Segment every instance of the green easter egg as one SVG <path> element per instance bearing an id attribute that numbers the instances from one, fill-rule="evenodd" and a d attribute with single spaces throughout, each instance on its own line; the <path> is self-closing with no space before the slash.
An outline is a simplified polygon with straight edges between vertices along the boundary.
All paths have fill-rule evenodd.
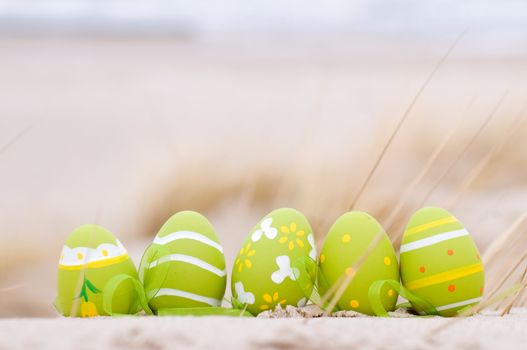
<path id="1" fill-rule="evenodd" d="M 432 304 L 442 316 L 453 316 L 460 309 L 477 304 L 481 300 L 484 286 L 484 271 L 478 250 L 469 233 L 461 223 L 446 210 L 435 207 L 429 207 L 418 210 L 411 218 L 403 237 L 400 250 L 401 277 L 404 286 L 411 292 Z"/>
<path id="2" fill-rule="evenodd" d="M 102 292 L 107 282 L 113 277 L 119 274 L 127 274 L 137 279 L 137 271 L 126 250 L 113 234 L 98 225 L 84 225 L 74 230 L 67 239 L 62 251 L 58 267 L 58 294 L 56 302 L 56 306 L 64 316 L 77 316 L 88 317 L 102 315 L 106 315 L 102 307 Z M 135 304 L 135 291 L 131 282 L 126 280 L 116 289 L 112 303 L 113 312 L 125 314 L 136 312 L 132 309 Z"/>
<path id="3" fill-rule="evenodd" d="M 221 245 L 212 225 L 203 215 L 192 211 L 183 211 L 172 216 L 162 227 L 156 236 L 151 246 L 145 255 L 149 255 L 144 274 L 145 290 L 150 306 L 154 312 L 163 308 L 184 308 L 214 306 L 220 306 L 224 295 L 226 284 L 226 275 L 224 253 Z"/>
<path id="4" fill-rule="evenodd" d="M 288 305 L 303 306 L 307 300 L 296 279 L 299 273 L 293 265 L 296 259 L 308 256 L 316 260 L 316 249 L 311 226 L 303 214 L 296 210 L 288 208 L 282 208 L 274 211 L 265 216 L 252 230 L 246 238 L 234 262 L 231 285 L 232 294 L 239 304 L 247 306 L 247 310 L 254 315 L 266 310 L 272 310 L 279 304 L 284 307 Z"/>
<path id="5" fill-rule="evenodd" d="M 372 241 L 381 233 L 382 237 L 376 246 L 367 257 L 359 268 L 337 304 L 340 310 L 351 310 L 370 315 L 374 315 L 368 296 L 369 287 L 377 280 L 394 280 L 399 282 L 399 272 L 397 260 L 392 244 L 380 224 L 368 214 L 363 212 L 353 211 L 344 214 L 337 219 L 327 234 L 319 259 L 320 272 L 319 277 L 319 288 L 322 295 L 332 286 L 336 283 L 341 283 L 345 275 L 350 275 L 353 271 L 352 267 L 368 249 Z M 381 301 L 385 309 L 391 312 L 395 307 L 398 294 L 386 284 L 381 291 Z"/>

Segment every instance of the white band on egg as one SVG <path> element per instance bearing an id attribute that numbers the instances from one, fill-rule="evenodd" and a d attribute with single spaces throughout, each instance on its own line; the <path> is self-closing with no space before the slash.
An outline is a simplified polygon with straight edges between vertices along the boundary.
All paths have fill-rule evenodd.
<path id="1" fill-rule="evenodd" d="M 171 296 L 180 297 L 196 301 L 205 303 L 211 306 L 221 306 L 221 300 L 216 299 L 184 291 L 176 289 L 168 288 L 160 288 L 162 289 L 150 291 L 146 294 L 149 299 L 154 299 L 158 297 L 165 296 Z"/>
<path id="2" fill-rule="evenodd" d="M 226 276 L 226 272 L 225 269 L 222 270 L 202 260 L 192 256 L 180 254 L 172 254 L 170 255 L 164 256 L 157 260 L 151 262 L 148 268 L 153 268 L 158 265 L 172 261 L 184 262 L 201 268 L 215 274 L 220 277 Z"/>
<path id="3" fill-rule="evenodd" d="M 169 234 L 165 236 L 156 236 L 153 242 L 154 244 L 163 245 L 167 244 L 173 241 L 183 239 L 188 239 L 198 241 L 214 248 L 223 254 L 223 249 L 219 243 L 202 234 L 196 232 L 190 231 L 178 231 Z"/>
<path id="4" fill-rule="evenodd" d="M 469 235 L 468 231 L 464 229 L 452 231 L 439 234 L 426 238 L 405 244 L 401 245 L 400 250 L 400 254 L 407 252 L 426 247 L 445 241 Z"/>

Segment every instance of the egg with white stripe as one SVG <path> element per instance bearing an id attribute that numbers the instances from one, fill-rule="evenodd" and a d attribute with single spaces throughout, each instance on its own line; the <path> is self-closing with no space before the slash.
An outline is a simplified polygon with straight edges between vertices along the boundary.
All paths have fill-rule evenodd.
<path id="1" fill-rule="evenodd" d="M 319 276 L 319 289 L 322 295 L 332 287 L 344 282 L 347 275 L 351 280 L 339 299 L 337 306 L 339 310 L 350 310 L 374 316 L 374 311 L 370 303 L 369 290 L 372 284 L 377 281 L 388 280 L 399 282 L 399 269 L 394 249 L 382 226 L 371 216 L 365 212 L 353 211 L 344 214 L 337 219 L 330 229 L 325 239 L 319 260 L 320 271 Z M 379 295 L 380 301 L 386 310 L 391 311 L 395 308 L 398 295 L 396 291 L 386 284 L 381 290 Z M 368 254 L 363 260 L 364 254 Z"/>
<path id="2" fill-rule="evenodd" d="M 142 278 L 145 286 L 145 292 L 154 313 L 163 308 L 178 308 L 220 306 L 224 295 L 226 284 L 226 273 L 223 249 L 212 225 L 203 215 L 192 211 L 183 211 L 174 215 L 161 227 L 152 244 L 144 254 L 145 265 Z"/>
<path id="3" fill-rule="evenodd" d="M 305 294 L 310 294 L 311 290 L 303 289 L 296 280 L 299 272 L 295 266 L 295 261 L 300 258 L 309 257 L 316 260 L 316 248 L 312 229 L 304 214 L 294 209 L 282 208 L 274 211 L 265 216 L 250 232 L 243 243 L 235 260 L 233 268 L 231 286 L 234 306 L 242 308 L 246 307 L 249 312 L 256 315 L 263 311 L 275 309 L 278 304 L 283 307 L 287 305 L 302 306 L 307 302 Z"/>
<path id="4" fill-rule="evenodd" d="M 459 310 L 475 305 L 481 300 L 484 287 L 484 270 L 478 249 L 467 230 L 460 221 L 446 210 L 436 207 L 426 207 L 416 212 L 411 218 L 405 230 L 400 249 L 400 264 L 402 283 L 410 292 L 427 301 L 443 316 L 455 316 Z"/>
<path id="5" fill-rule="evenodd" d="M 67 239 L 62 251 L 58 266 L 58 294 L 55 304 L 59 312 L 65 316 L 77 316 L 88 317 L 106 314 L 102 307 L 102 295 L 107 282 L 112 278 L 120 274 L 125 274 L 137 279 L 137 271 L 125 248 L 113 234 L 102 227 L 95 225 L 83 225 L 74 230 Z M 132 308 L 135 304 L 135 292 L 131 281 L 125 281 L 119 285 L 114 294 L 120 296 L 112 299 L 112 312 L 124 314 L 137 312 Z"/>

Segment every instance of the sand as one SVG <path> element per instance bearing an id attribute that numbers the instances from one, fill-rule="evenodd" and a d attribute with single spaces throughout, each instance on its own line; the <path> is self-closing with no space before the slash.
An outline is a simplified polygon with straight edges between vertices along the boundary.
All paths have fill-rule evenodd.
<path id="1" fill-rule="evenodd" d="M 324 348 L 339 349 L 482 349 L 523 349 L 527 340 L 527 309 L 514 309 L 512 314 L 502 318 L 490 313 L 458 320 L 438 333 L 437 328 L 452 320 L 438 317 L 428 318 L 384 318 L 362 317 L 347 318 L 283 319 L 204 317 L 137 317 L 82 319 L 55 318 L 13 319 L 0 320 L 0 349 L 112 349 L 139 349 L 154 350 L 183 348 L 190 349 L 320 349 Z"/>

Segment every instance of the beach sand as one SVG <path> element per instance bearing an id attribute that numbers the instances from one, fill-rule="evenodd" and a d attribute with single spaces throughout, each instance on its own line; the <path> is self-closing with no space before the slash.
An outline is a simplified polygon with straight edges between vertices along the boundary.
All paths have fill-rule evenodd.
<path id="1" fill-rule="evenodd" d="M 54 350 L 65 349 L 135 349 L 156 350 L 182 348 L 189 349 L 339 349 L 430 349 L 434 348 L 449 349 L 523 349 L 527 340 L 527 309 L 515 309 L 512 314 L 499 318 L 491 313 L 455 320 L 437 317 L 425 318 L 379 318 L 365 317 L 343 318 L 287 319 L 265 319 L 210 317 L 130 317 L 87 319 L 46 318 L 0 320 L 0 349 L 24 349 L 33 348 Z M 448 327 L 438 330 L 447 323 L 452 323 Z"/>

